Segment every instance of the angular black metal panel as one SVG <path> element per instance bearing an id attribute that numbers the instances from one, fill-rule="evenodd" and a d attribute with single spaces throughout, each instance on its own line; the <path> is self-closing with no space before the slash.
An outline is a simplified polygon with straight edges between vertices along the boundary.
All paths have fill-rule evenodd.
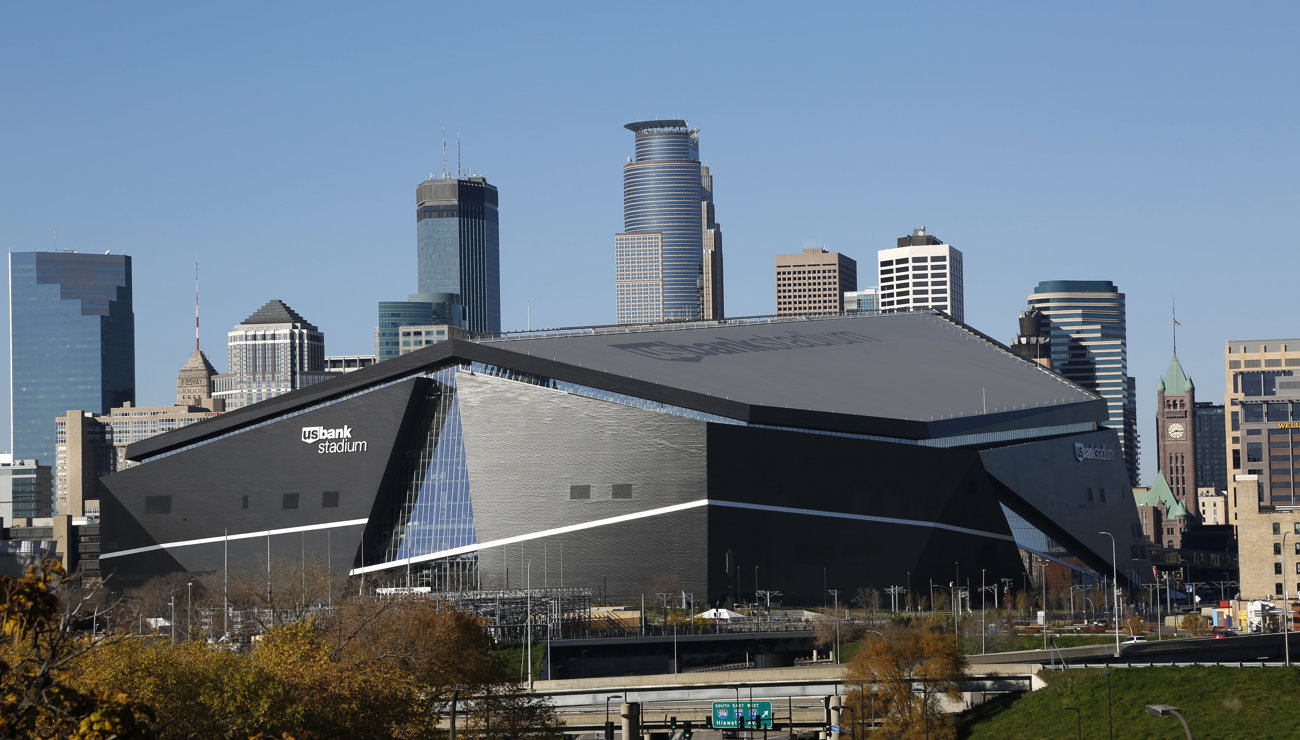
<path id="1" fill-rule="evenodd" d="M 269 532 L 288 528 L 307 531 L 269 536 L 272 557 L 301 558 L 310 540 L 321 540 L 314 553 L 330 552 L 333 569 L 344 573 L 355 564 L 364 523 L 369 520 L 384 489 L 397 484 L 385 475 L 398 444 L 415 390 L 425 381 L 411 380 L 248 429 L 101 479 L 100 493 L 103 518 L 101 567 L 137 581 L 170 569 L 170 562 L 158 559 L 156 545 L 170 545 L 165 552 L 183 569 L 194 572 L 219 570 L 228 548 L 232 568 L 252 567 L 259 557 L 264 568 Z M 147 503 L 159 496 L 171 496 L 171 506 L 165 513 Z M 284 508 L 285 494 L 298 493 L 298 509 Z M 337 506 L 323 507 L 325 491 L 337 492 Z"/>
<path id="2" fill-rule="evenodd" d="M 989 576 L 1017 576 L 1023 571 L 1014 542 L 977 453 L 841 437 L 710 424 L 709 431 L 709 594 L 750 600 L 757 590 L 779 590 L 787 603 L 821 604 L 823 586 L 839 589 L 842 603 L 859 587 L 910 586 L 917 594 L 932 581 L 945 586 L 956 578 L 978 580 L 979 568 L 989 569 Z"/>

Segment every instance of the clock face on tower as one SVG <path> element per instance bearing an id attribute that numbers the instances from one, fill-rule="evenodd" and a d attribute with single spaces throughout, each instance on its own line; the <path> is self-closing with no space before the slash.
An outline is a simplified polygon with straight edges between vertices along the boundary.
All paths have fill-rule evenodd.
<path id="1" fill-rule="evenodd" d="M 1185 434 L 1184 426 L 1181 423 L 1176 422 L 1169 424 L 1167 429 L 1169 437 L 1173 439 L 1181 439 Z"/>

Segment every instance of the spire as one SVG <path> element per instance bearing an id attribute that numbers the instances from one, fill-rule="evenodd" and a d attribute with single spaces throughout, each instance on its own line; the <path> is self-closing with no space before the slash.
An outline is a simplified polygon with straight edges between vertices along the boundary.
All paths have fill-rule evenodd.
<path id="1" fill-rule="evenodd" d="M 1176 354 L 1172 358 L 1167 370 L 1160 380 L 1158 386 L 1167 395 L 1178 395 L 1185 394 L 1194 389 L 1194 382 L 1185 374 Z"/>

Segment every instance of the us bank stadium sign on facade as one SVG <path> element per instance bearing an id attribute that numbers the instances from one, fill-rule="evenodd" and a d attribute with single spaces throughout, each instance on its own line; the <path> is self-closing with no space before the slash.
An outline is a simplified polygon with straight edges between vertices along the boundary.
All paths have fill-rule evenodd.
<path id="1" fill-rule="evenodd" d="M 352 429 L 349 424 L 336 428 L 331 428 L 319 426 L 306 426 L 301 428 L 301 439 L 304 444 L 317 444 L 317 454 L 328 454 L 362 452 L 367 451 L 367 440 L 352 440 Z"/>
<path id="2" fill-rule="evenodd" d="M 1076 460 L 1080 462 L 1089 461 L 1112 461 L 1115 459 L 1113 450 L 1107 446 L 1099 444 L 1094 445 L 1081 443 L 1074 443 L 1074 455 Z"/>

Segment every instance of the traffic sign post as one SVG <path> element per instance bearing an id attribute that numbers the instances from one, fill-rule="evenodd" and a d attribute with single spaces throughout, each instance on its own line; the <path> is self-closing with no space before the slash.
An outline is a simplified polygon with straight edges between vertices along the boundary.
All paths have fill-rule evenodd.
<path id="1" fill-rule="evenodd" d="M 771 701 L 743 701 L 739 702 L 731 701 L 717 701 L 712 703 L 712 727 L 720 729 L 739 728 L 743 726 L 758 729 L 772 729 L 774 718 Z M 743 717 L 744 725 L 740 724 Z"/>

